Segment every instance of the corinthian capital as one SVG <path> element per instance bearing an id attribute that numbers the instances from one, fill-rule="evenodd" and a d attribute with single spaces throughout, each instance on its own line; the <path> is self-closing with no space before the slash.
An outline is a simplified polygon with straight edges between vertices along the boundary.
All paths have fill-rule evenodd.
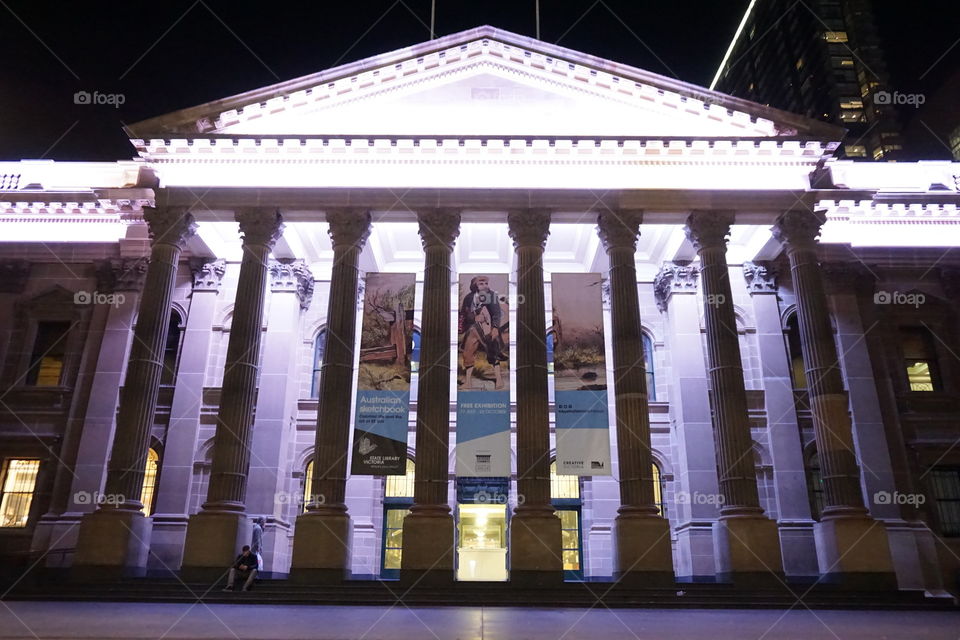
<path id="1" fill-rule="evenodd" d="M 272 248 L 282 234 L 284 227 L 281 214 L 278 210 L 264 207 L 250 207 L 238 209 L 235 213 L 235 218 L 239 224 L 244 244 L 262 245 Z"/>
<path id="2" fill-rule="evenodd" d="M 551 213 L 548 209 L 527 209 L 508 212 L 508 233 L 513 240 L 516 248 L 534 247 L 542 249 L 545 245 L 549 232 Z"/>
<path id="3" fill-rule="evenodd" d="M 362 249 L 371 231 L 371 216 L 368 210 L 357 208 L 346 208 L 342 209 L 332 209 L 326 211 L 326 219 L 329 225 L 328 232 L 333 244 L 334 249 L 345 246 Z"/>
<path id="4" fill-rule="evenodd" d="M 98 289 L 102 292 L 141 291 L 145 283 L 149 262 L 147 256 L 137 258 L 122 258 L 105 260 L 98 265 L 97 270 Z"/>
<path id="5" fill-rule="evenodd" d="M 606 251 L 613 249 L 624 248 L 635 251 L 639 232 L 639 227 L 642 222 L 642 211 L 632 210 L 621 210 L 617 211 L 604 211 L 599 214 L 597 225 L 599 237 Z"/>
<path id="6" fill-rule="evenodd" d="M 204 291 L 218 291 L 225 271 L 225 260 L 221 259 L 208 259 L 195 257 L 190 259 L 190 266 L 193 276 L 193 289 Z"/>
<path id="7" fill-rule="evenodd" d="M 771 230 L 773 237 L 789 249 L 813 249 L 826 218 L 824 213 L 805 209 L 794 209 L 783 214 L 778 218 Z"/>
<path id="8" fill-rule="evenodd" d="M 684 230 L 687 237 L 697 251 L 703 248 L 718 248 L 725 247 L 727 238 L 730 232 L 730 227 L 734 221 L 734 213 L 729 211 L 694 211 L 688 216 Z"/>
<path id="9" fill-rule="evenodd" d="M 748 292 L 752 295 L 759 293 L 776 293 L 777 289 L 777 281 L 776 283 L 777 274 L 776 269 L 771 262 L 761 261 L 763 262 L 745 262 L 743 265 L 744 276 Z"/>
<path id="10" fill-rule="evenodd" d="M 461 218 L 460 211 L 456 209 L 437 208 L 435 209 L 425 209 L 418 212 L 419 231 L 424 249 L 432 247 L 443 247 L 452 252 L 454 243 L 459 235 Z"/>
<path id="11" fill-rule="evenodd" d="M 291 292 L 297 294 L 302 309 L 308 308 L 312 297 L 314 286 L 314 276 L 303 260 L 285 261 L 270 260 L 269 271 L 271 279 L 271 291 L 278 292 Z"/>
<path id="12" fill-rule="evenodd" d="M 197 228 L 193 217 L 187 207 L 150 207 L 144 206 L 143 211 L 144 218 L 148 225 L 149 234 L 153 245 L 162 244 L 174 245 L 181 249 L 184 247 L 186 240 L 193 236 Z"/>
<path id="13" fill-rule="evenodd" d="M 654 290 L 657 306 L 661 313 L 667 310 L 670 298 L 675 293 L 696 293 L 699 271 L 691 265 L 684 265 L 668 262 L 663 264 L 654 279 Z"/>

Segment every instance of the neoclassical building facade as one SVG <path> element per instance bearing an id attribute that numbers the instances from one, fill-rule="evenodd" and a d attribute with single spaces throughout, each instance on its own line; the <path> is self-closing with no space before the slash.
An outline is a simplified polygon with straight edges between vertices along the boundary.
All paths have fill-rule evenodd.
<path id="1" fill-rule="evenodd" d="M 11 562 L 99 574 L 217 576 L 249 539 L 253 518 L 264 518 L 262 571 L 306 583 L 372 578 L 420 581 L 484 580 L 531 584 L 590 579 L 659 586 L 683 580 L 757 585 L 822 579 L 844 585 L 939 591 L 955 589 L 960 557 L 960 342 L 957 301 L 960 290 L 960 163 L 861 163 L 834 159 L 842 129 L 497 29 L 483 27 L 128 126 L 137 158 L 114 163 L 0 162 L 0 501 L 0 545 Z M 458 475 L 458 280 L 461 274 L 503 274 L 502 360 L 508 361 L 510 476 Z M 403 309 L 410 377 L 404 476 L 355 474 L 358 367 L 378 356 L 362 344 L 364 300 L 371 274 L 415 274 L 413 309 Z M 556 275 L 598 273 L 611 465 L 593 475 L 557 474 L 557 352 L 565 338 L 556 319 Z"/>

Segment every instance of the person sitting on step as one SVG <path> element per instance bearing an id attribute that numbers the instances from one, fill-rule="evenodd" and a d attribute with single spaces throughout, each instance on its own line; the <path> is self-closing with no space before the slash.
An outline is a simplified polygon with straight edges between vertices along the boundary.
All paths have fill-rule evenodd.
<path id="1" fill-rule="evenodd" d="M 252 553 L 249 545 L 244 545 L 241 554 L 237 556 L 235 561 L 229 570 L 227 584 L 223 591 L 233 591 L 235 582 L 238 575 L 245 580 L 241 591 L 249 591 L 256 577 L 259 568 L 257 556 Z"/>

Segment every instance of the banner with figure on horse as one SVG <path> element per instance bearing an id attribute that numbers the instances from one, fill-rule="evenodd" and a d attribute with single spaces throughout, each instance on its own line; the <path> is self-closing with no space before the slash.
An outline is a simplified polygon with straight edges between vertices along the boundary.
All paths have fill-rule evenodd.
<path id="1" fill-rule="evenodd" d="M 501 477 L 510 475 L 510 389 L 508 279 L 506 274 L 477 275 L 463 274 L 459 277 L 458 338 L 457 451 L 456 475 L 466 477 Z"/>
<path id="2" fill-rule="evenodd" d="M 369 273 L 365 280 L 353 449 L 351 472 L 356 475 L 402 475 L 406 474 L 407 442 L 411 370 L 410 354 L 415 296 L 415 274 Z"/>
<path id="3" fill-rule="evenodd" d="M 556 428 L 557 474 L 582 476 L 611 475 L 609 425 L 607 398 L 607 378 L 601 289 L 602 279 L 599 273 L 553 273 L 551 290 L 553 315 L 552 335 L 553 339 Z"/>

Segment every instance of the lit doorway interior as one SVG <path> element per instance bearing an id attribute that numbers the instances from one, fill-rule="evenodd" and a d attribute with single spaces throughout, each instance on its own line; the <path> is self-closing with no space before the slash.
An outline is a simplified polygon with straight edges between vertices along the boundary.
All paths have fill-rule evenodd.
<path id="1" fill-rule="evenodd" d="M 552 461 L 550 467 L 551 489 L 551 502 L 561 520 L 562 540 L 562 556 L 564 575 L 565 580 L 583 580 L 582 555 L 582 533 L 581 520 L 582 506 L 580 490 L 580 480 L 578 476 L 556 474 L 557 467 L 556 462 Z"/>
<path id="2" fill-rule="evenodd" d="M 506 478 L 458 478 L 457 579 L 461 581 L 506 581 L 508 577 L 507 564 L 507 503 L 508 484 Z"/>
<path id="3" fill-rule="evenodd" d="M 389 579 L 399 578 L 401 564 L 403 540 L 403 521 L 413 504 L 415 480 L 415 463 L 408 458 L 406 464 L 406 476 L 387 476 L 385 490 L 383 522 L 383 530 L 381 562 L 381 577 Z"/>

